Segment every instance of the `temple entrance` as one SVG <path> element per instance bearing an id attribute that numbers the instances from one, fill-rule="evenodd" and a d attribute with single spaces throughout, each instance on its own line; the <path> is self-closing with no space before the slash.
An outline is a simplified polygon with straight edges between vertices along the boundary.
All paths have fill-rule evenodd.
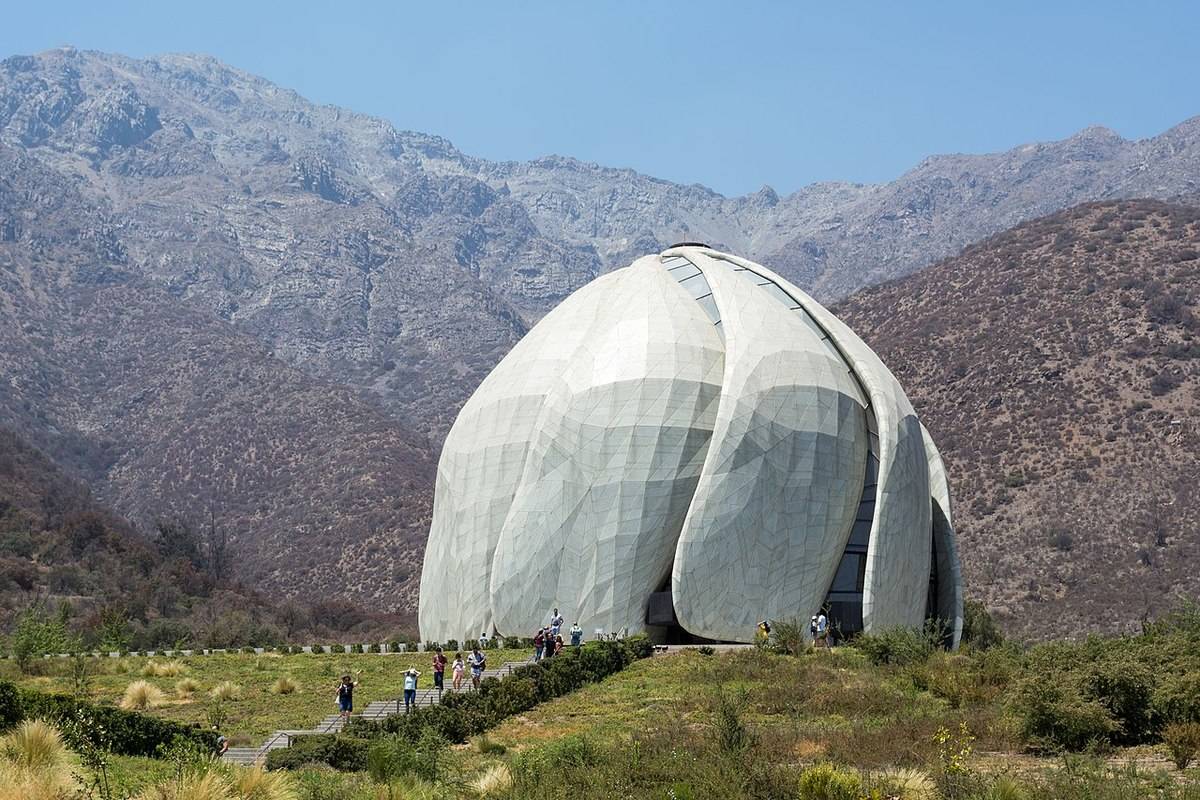
<path id="1" fill-rule="evenodd" d="M 647 634 L 655 643 L 681 645 L 715 643 L 713 640 L 693 635 L 684 629 L 679 623 L 674 610 L 670 576 L 669 575 L 657 591 L 651 593 L 648 600 L 646 616 Z"/>

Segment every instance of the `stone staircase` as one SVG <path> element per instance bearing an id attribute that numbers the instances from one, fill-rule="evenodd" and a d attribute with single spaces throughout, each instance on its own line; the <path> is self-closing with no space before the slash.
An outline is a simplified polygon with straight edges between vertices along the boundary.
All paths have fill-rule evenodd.
<path id="1" fill-rule="evenodd" d="M 224 762 L 247 766 L 264 763 L 268 754 L 273 750 L 289 747 L 295 737 L 340 732 L 344 726 L 343 718 L 336 712 L 324 718 L 310 729 L 276 730 L 259 747 L 230 747 L 223 757 Z M 353 714 L 353 718 L 371 721 L 378 721 L 394 715 L 406 713 L 402 696 L 392 700 L 378 700 L 370 702 L 362 712 Z M 451 677 L 449 671 L 446 676 L 447 688 L 442 692 L 429 688 L 417 689 L 416 702 L 417 707 L 439 703 L 443 694 L 451 694 L 454 690 L 450 687 Z M 527 661 L 507 662 L 496 668 L 483 671 L 483 678 L 492 677 L 502 679 L 508 676 L 514 668 L 531 663 Z M 461 693 L 468 693 L 474 691 L 470 683 L 469 669 Z M 421 679 L 432 681 L 431 673 L 424 673 Z"/>

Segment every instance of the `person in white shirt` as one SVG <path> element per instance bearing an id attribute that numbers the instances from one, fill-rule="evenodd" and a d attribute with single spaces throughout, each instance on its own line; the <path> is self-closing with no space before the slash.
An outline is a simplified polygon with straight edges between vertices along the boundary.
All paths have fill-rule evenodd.
<path id="1" fill-rule="evenodd" d="M 405 672 L 404 685 L 404 693 L 405 709 L 406 713 L 410 712 L 415 706 L 417 685 L 418 679 L 421 674 L 416 668 L 411 668 Z"/>

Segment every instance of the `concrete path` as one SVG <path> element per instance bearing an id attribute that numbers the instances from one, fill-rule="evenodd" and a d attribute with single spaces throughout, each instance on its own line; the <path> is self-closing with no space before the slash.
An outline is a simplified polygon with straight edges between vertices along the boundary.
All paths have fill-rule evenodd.
<path id="1" fill-rule="evenodd" d="M 331 714 L 309 729 L 276 730 L 259 747 L 230 747 L 223 757 L 223 761 L 248 766 L 264 763 L 268 754 L 273 750 L 289 747 L 295 737 L 310 735 L 336 733 L 342 730 L 344 722 L 340 714 Z M 379 700 L 369 703 L 363 711 L 353 714 L 352 718 L 376 721 L 405 712 L 403 697 L 390 700 Z M 431 705 L 439 703 L 442 695 L 453 693 L 453 689 L 448 687 L 443 693 L 431 688 L 417 689 L 416 706 Z M 510 674 L 514 668 L 530 663 L 529 661 L 505 662 L 499 668 L 484 670 L 483 678 L 493 677 L 502 679 Z M 467 693 L 474 691 L 468 678 L 460 692 Z M 451 682 L 448 674 L 446 684 Z"/>

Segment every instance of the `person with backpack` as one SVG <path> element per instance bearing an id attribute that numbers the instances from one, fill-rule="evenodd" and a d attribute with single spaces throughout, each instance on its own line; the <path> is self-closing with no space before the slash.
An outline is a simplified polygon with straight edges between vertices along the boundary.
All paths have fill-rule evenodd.
<path id="1" fill-rule="evenodd" d="M 404 681 L 404 691 L 405 713 L 411 712 L 416 703 L 416 695 L 418 679 L 421 674 L 416 668 L 411 668 L 406 671 Z"/>
<path id="2" fill-rule="evenodd" d="M 447 663 L 447 659 L 442 648 L 438 647 L 432 660 L 434 684 L 434 688 L 441 692 L 444 687 L 444 674 Z"/>
<path id="3" fill-rule="evenodd" d="M 475 647 L 471 656 L 470 661 L 472 680 L 472 684 L 475 689 L 479 688 L 482 676 L 486 668 L 486 658 L 478 646 Z"/>

